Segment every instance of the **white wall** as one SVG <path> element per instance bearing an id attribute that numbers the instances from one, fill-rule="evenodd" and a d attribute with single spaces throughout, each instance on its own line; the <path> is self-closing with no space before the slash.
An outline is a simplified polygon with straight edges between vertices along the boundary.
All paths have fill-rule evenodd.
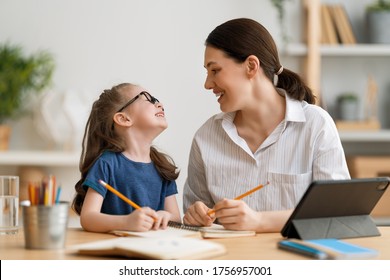
<path id="1" fill-rule="evenodd" d="M 229 19 L 237 17 L 249 17 L 260 21 L 275 35 L 275 39 L 279 41 L 279 29 L 275 10 L 268 0 L 167 0 L 163 1 L 141 0 L 35 0 L 0 0 L 0 42 L 7 41 L 20 44 L 30 53 L 45 48 L 54 54 L 57 65 L 52 90 L 60 93 L 71 91 L 89 95 L 86 100 L 96 99 L 103 89 L 124 81 L 140 84 L 147 88 L 164 103 L 169 124 L 169 128 L 155 141 L 157 145 L 172 156 L 182 171 L 177 183 L 181 192 L 186 176 L 188 155 L 193 134 L 204 121 L 213 114 L 219 112 L 219 107 L 215 97 L 203 88 L 205 73 L 203 66 L 204 41 L 211 30 L 219 24 Z M 35 130 L 30 116 L 13 123 L 11 150 L 46 149 L 48 144 Z M 58 176 L 66 188 L 64 197 L 70 199 L 73 195 L 73 186 L 79 175 L 77 167 L 47 169 Z M 291 0 L 288 6 L 298 8 L 299 0 Z M 79 119 L 84 125 L 85 119 Z"/>

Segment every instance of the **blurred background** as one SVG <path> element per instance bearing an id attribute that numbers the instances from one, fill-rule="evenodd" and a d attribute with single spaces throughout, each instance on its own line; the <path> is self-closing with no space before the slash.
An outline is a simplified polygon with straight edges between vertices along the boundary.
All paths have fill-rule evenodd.
<path id="1" fill-rule="evenodd" d="M 42 174 L 54 174 L 63 188 L 63 200 L 72 200 L 74 185 L 79 178 L 78 163 L 85 123 L 93 101 L 98 98 L 102 90 L 123 82 L 129 82 L 141 85 L 146 88 L 163 103 L 169 125 L 168 129 L 156 139 L 155 145 L 172 156 L 181 171 L 177 184 L 181 193 L 186 177 L 189 151 L 193 135 L 204 121 L 220 110 L 214 95 L 203 88 L 206 72 L 203 66 L 204 41 L 209 33 L 218 25 L 229 19 L 240 17 L 249 17 L 262 23 L 274 37 L 281 53 L 281 62 L 287 68 L 303 74 L 302 61 L 305 55 L 300 51 L 306 40 L 305 14 L 302 0 L 275 1 L 267 0 L 156 0 L 0 0 L 0 43 L 7 42 L 20 45 L 27 54 L 45 50 L 52 54 L 55 62 L 52 83 L 41 95 L 26 102 L 28 110 L 18 118 L 8 121 L 12 128 L 11 141 L 7 152 L 0 152 L 0 174 L 19 174 L 24 178 L 38 177 Z M 365 95 L 368 75 L 373 75 L 378 88 L 379 104 L 388 104 L 389 81 L 388 76 L 390 55 L 376 57 L 348 57 L 341 64 L 339 57 L 329 59 L 324 68 L 322 95 L 328 110 L 333 114 L 339 94 L 352 91 L 361 96 Z M 374 1 L 366 0 L 350 1 L 326 1 L 343 3 L 347 9 L 358 43 L 367 43 L 364 18 L 365 6 Z M 383 129 L 390 126 L 387 108 L 379 107 L 379 116 Z M 284 9 L 284 24 L 280 23 L 274 2 L 281 2 Z M 288 52 L 289 46 L 296 46 L 297 51 Z M 178 198 L 181 206 L 181 194 Z"/>

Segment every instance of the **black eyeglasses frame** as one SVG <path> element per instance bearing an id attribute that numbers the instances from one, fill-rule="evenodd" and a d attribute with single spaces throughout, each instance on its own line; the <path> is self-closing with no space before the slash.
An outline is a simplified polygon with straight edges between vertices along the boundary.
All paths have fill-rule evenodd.
<path id="1" fill-rule="evenodd" d="M 134 102 L 142 95 L 144 95 L 149 102 L 153 104 L 159 103 L 159 100 L 151 95 L 150 93 L 146 91 L 142 91 L 133 98 L 130 100 L 123 106 L 117 111 L 117 113 L 121 112 L 128 106 Z"/>

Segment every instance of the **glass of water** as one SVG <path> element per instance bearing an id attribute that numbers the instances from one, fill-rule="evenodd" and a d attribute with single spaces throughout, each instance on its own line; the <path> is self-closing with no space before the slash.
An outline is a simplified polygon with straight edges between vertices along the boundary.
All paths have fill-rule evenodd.
<path id="1" fill-rule="evenodd" d="M 0 176 L 0 235 L 9 234 L 14 234 L 18 232 L 19 205 L 19 176 Z"/>

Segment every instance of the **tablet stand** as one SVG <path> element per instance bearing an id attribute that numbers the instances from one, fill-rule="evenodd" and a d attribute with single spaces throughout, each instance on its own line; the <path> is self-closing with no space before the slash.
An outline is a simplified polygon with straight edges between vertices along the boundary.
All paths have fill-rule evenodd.
<path id="1" fill-rule="evenodd" d="M 348 238 L 352 238 L 374 236 L 379 236 L 380 234 L 374 222 L 369 215 L 358 215 L 354 216 L 345 216 L 325 218 L 293 219 L 291 225 L 287 238 L 310 239 L 337 238 L 337 239 Z"/>

